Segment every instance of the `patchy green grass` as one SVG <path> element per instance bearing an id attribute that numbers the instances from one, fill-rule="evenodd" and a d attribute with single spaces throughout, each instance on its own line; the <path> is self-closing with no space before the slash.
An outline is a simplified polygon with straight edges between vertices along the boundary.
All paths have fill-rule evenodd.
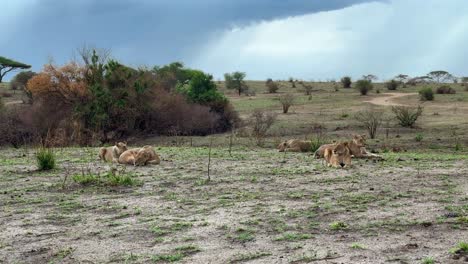
<path id="1" fill-rule="evenodd" d="M 78 261 L 89 259 L 99 263 L 112 262 L 144 263 L 157 262 L 192 262 L 199 261 L 229 263 L 235 262 L 276 261 L 281 255 L 286 262 L 297 263 L 338 258 L 347 264 L 377 256 L 379 263 L 396 256 L 373 247 L 384 247 L 374 236 L 386 235 L 389 243 L 411 243 L 405 235 L 418 230 L 416 239 L 432 247 L 427 235 L 437 228 L 445 231 L 440 234 L 446 250 L 434 250 L 434 255 L 443 256 L 451 246 L 449 238 L 466 234 L 467 200 L 464 190 L 466 159 L 461 153 L 448 153 L 435 150 L 424 152 L 384 153 L 386 160 L 381 162 L 353 160 L 355 166 L 347 170 L 323 169 L 319 161 L 312 158 L 309 153 L 287 153 L 287 157 L 273 149 L 236 146 L 231 155 L 223 145 L 213 148 L 211 180 L 206 182 L 207 147 L 157 147 L 163 159 L 161 165 L 144 167 L 116 166 L 117 171 L 96 158 L 96 150 L 74 148 L 57 150 L 60 167 L 46 173 L 39 173 L 35 170 L 34 153 L 21 150 L 0 153 L 0 160 L 10 160 L 12 165 L 0 166 L 0 195 L 5 223 L 16 223 L 18 228 L 28 239 L 28 245 L 39 246 L 38 241 L 45 237 L 52 236 L 63 244 L 49 254 L 47 248 L 35 253 L 48 262 L 68 261 L 69 256 Z M 10 262 L 34 262 L 35 254 L 11 255 L 14 248 L 26 247 L 26 240 L 18 240 L 6 233 L 0 233 L 0 257 Z M 87 251 L 80 246 L 95 237 L 110 245 L 99 254 Z M 422 260 L 406 251 L 397 251 L 399 256 L 417 264 Z M 132 248 L 131 252 L 121 252 L 121 247 Z M 350 237 L 359 243 L 352 243 L 342 237 Z M 118 176 L 129 176 L 113 179 L 109 171 Z"/>
<path id="2" fill-rule="evenodd" d="M 257 259 L 259 259 L 266 256 L 270 256 L 272 254 L 269 252 L 253 252 L 251 253 L 240 253 L 235 255 L 229 262 L 230 263 L 236 263 L 245 262 Z"/>

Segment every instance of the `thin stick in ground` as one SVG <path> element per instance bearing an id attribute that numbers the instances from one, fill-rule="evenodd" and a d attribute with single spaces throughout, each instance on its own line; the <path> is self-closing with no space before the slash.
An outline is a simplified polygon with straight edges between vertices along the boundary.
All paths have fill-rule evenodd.
<path id="1" fill-rule="evenodd" d="M 207 178 L 208 183 L 211 179 L 210 177 L 210 173 L 211 157 L 211 152 L 213 140 L 213 138 L 210 138 L 210 140 L 208 160 L 207 177 Z"/>

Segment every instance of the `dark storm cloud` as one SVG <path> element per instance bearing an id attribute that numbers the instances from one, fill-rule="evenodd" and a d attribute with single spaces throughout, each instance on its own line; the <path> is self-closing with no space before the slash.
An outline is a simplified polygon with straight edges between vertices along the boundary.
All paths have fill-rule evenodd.
<path id="1" fill-rule="evenodd" d="M 205 0 L 133 0 L 82 0 L 78 1 L 64 0 L 20 0 L 6 5 L 4 13 L 10 14 L 0 19 L 0 25 L 4 30 L 0 45 L 1 55 L 21 60 L 32 64 L 37 71 L 52 56 L 57 63 L 62 63 L 71 58 L 73 50 L 85 43 L 104 48 L 110 48 L 114 56 L 133 65 L 150 65 L 167 63 L 175 60 L 186 61 L 211 37 L 233 26 L 247 25 L 263 20 L 267 20 L 337 9 L 363 2 L 370 2 L 363 0 Z"/>

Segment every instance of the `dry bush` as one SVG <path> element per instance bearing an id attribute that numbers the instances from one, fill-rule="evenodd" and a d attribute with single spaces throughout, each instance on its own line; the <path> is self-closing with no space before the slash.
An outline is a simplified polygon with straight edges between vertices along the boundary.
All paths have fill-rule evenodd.
<path id="1" fill-rule="evenodd" d="M 377 111 L 373 109 L 366 109 L 368 110 L 361 111 L 356 114 L 355 117 L 357 121 L 364 125 L 371 139 L 374 139 L 377 134 L 378 129 L 381 125 L 383 120 L 383 113 L 379 111 Z"/>
<path id="2" fill-rule="evenodd" d="M 39 97 L 46 98 L 51 97 L 60 98 L 61 101 L 71 104 L 75 103 L 78 100 L 87 96 L 88 94 L 87 86 L 84 78 L 85 76 L 85 68 L 81 67 L 75 63 L 70 63 L 62 67 L 58 67 L 51 65 L 45 65 L 43 72 L 36 75 L 29 79 L 27 83 L 27 90 L 31 93 L 33 98 Z"/>
<path id="3" fill-rule="evenodd" d="M 267 113 L 261 110 L 257 109 L 251 114 L 250 118 L 251 134 L 252 137 L 255 138 L 256 142 L 259 146 L 263 145 L 264 139 L 267 135 L 268 131 L 275 122 L 276 120 L 276 114 L 272 113 Z"/>
<path id="4" fill-rule="evenodd" d="M 401 83 L 395 80 L 391 80 L 387 82 L 386 81 L 385 85 L 388 90 L 397 90 L 397 89 L 400 84 Z"/>
<path id="5" fill-rule="evenodd" d="M 439 94 L 456 94 L 456 90 L 451 87 L 447 85 L 443 85 L 441 86 L 436 89 L 436 93 Z"/>
<path id="6" fill-rule="evenodd" d="M 268 93 L 276 93 L 278 91 L 279 87 L 279 85 L 270 78 L 268 80 L 267 78 L 266 84 Z"/>
<path id="7" fill-rule="evenodd" d="M 0 112 L 0 134 L 2 135 L 0 138 L 0 145 L 10 145 L 14 147 L 14 148 L 18 148 L 22 145 L 26 144 L 33 143 L 37 138 L 35 131 L 30 127 L 24 124 L 20 117 L 22 111 L 18 108 L 8 108 Z"/>
<path id="8" fill-rule="evenodd" d="M 141 128 L 149 133 L 160 134 L 171 134 L 175 129 L 182 135 L 206 135 L 212 133 L 216 128 L 216 124 L 220 117 L 215 113 L 210 112 L 210 108 L 206 106 L 188 104 L 183 96 L 174 94 L 167 93 L 165 94 L 159 94 L 159 100 L 154 101 L 151 106 L 151 111 L 147 113 L 142 122 L 145 122 L 144 127 Z"/>
<path id="9" fill-rule="evenodd" d="M 305 82 L 301 82 L 301 84 L 303 87 L 305 94 L 306 95 L 311 95 L 311 94 L 313 90 L 313 85 L 304 83 Z"/>
<path id="10" fill-rule="evenodd" d="M 395 115 L 395 116 L 399 123 L 401 127 L 408 127 L 412 128 L 416 122 L 418 118 L 422 115 L 423 109 L 423 107 L 419 106 L 417 108 L 413 107 L 401 106 L 392 106 L 392 111 Z"/>
<path id="11" fill-rule="evenodd" d="M 151 70 L 143 69 L 133 69 L 112 60 L 102 61 L 93 54 L 86 57 L 87 62 L 84 67 L 73 62 L 61 67 L 46 65 L 43 71 L 28 80 L 26 89 L 33 98 L 30 105 L 26 105 L 14 112 L 3 113 L 1 128 L 8 136 L 2 138 L 1 143 L 21 144 L 31 142 L 42 143 L 45 147 L 54 146 L 63 146 L 73 144 L 87 145 L 119 139 L 134 135 L 155 134 L 169 134 L 176 130 L 182 135 L 205 135 L 229 130 L 239 119 L 231 104 L 216 88 L 211 76 L 199 71 L 188 69 L 177 63 Z M 20 132 L 17 138 L 11 132 L 16 130 L 34 131 L 26 141 Z M 180 83 L 187 84 L 176 89 Z"/>
<path id="12" fill-rule="evenodd" d="M 279 96 L 279 100 L 281 104 L 283 109 L 283 113 L 288 113 L 289 108 L 294 104 L 295 98 L 293 94 L 288 94 L 290 93 Z"/>
<path id="13" fill-rule="evenodd" d="M 362 94 L 360 95 L 367 95 L 369 91 L 373 89 L 373 85 L 372 85 L 371 81 L 362 79 L 364 80 L 358 80 L 355 85 L 356 89 Z"/>

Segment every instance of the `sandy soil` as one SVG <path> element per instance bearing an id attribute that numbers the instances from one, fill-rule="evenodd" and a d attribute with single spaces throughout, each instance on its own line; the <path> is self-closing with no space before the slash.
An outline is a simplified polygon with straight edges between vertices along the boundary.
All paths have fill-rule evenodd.
<path id="1" fill-rule="evenodd" d="M 365 102 L 370 103 L 375 105 L 388 106 L 401 106 L 404 104 L 401 104 L 394 102 L 394 100 L 403 97 L 408 96 L 417 95 L 417 93 L 386 93 L 381 96 L 370 99 L 372 100 L 364 101 Z"/>
<path id="2" fill-rule="evenodd" d="M 307 153 L 279 153 L 275 150 L 259 149 L 235 149 L 231 157 L 226 149 L 216 148 L 212 153 L 211 182 L 206 181 L 207 148 L 159 148 L 163 161 L 160 166 L 138 167 L 119 167 L 121 175 L 129 175 L 139 183 L 128 187 L 97 184 L 80 185 L 72 179 L 77 175 L 105 173 L 112 166 L 96 160 L 97 149 L 58 149 L 59 168 L 49 172 L 37 172 L 32 151 L 8 149 L 0 153 L 0 263 L 154 263 L 171 261 L 185 263 L 420 263 L 426 257 L 432 257 L 439 263 L 466 263 L 449 252 L 458 243 L 468 238 L 468 180 L 468 157 L 456 154 L 394 153 L 384 154 L 386 161 L 380 162 L 354 160 L 354 167 L 346 170 L 337 170 L 324 167 Z"/>

